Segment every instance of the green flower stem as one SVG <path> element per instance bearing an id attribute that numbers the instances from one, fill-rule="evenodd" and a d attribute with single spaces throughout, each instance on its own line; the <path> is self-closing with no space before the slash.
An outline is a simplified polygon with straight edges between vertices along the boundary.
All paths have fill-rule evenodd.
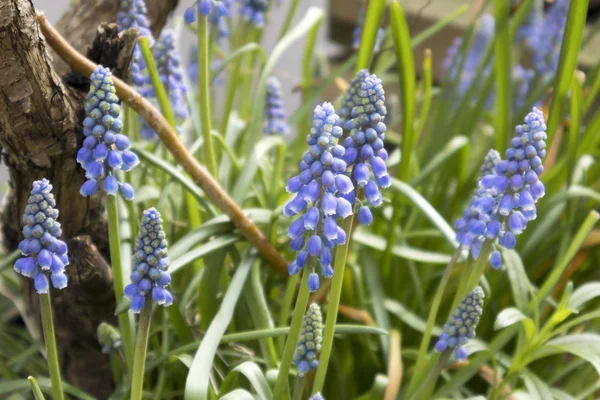
<path id="1" fill-rule="evenodd" d="M 286 144 L 280 144 L 277 149 L 276 157 L 274 167 L 273 179 L 271 191 L 271 196 L 269 196 L 271 200 L 271 208 L 277 208 L 278 202 L 278 198 L 280 194 L 280 189 L 282 178 L 282 174 L 285 167 L 285 163 L 287 148 Z"/>
<path id="2" fill-rule="evenodd" d="M 211 134 L 210 86 L 209 49 L 208 21 L 206 16 L 198 15 L 198 22 L 198 73 L 200 114 L 202 131 L 202 135 L 204 142 L 205 163 L 210 174 L 217 180 L 217 166 Z"/>
<path id="3" fill-rule="evenodd" d="M 426 326 L 420 346 L 415 368 L 415 374 L 413 377 L 409 386 L 408 393 L 413 393 L 420 383 L 426 370 L 424 367 L 425 366 L 427 351 L 429 347 L 431 337 L 437 314 L 439 310 L 445 289 L 448 283 L 453 269 L 461 254 L 461 248 L 459 247 L 453 255 L 444 272 L 432 303 Z"/>
<path id="4" fill-rule="evenodd" d="M 135 353 L 133 367 L 131 391 L 131 400 L 142 400 L 142 394 L 147 348 L 151 322 L 152 306 L 152 302 L 151 298 L 147 298 L 140 315 L 135 347 Z"/>
<path id="5" fill-rule="evenodd" d="M 327 308 L 326 322 L 324 332 L 319 362 L 312 390 L 312 393 L 321 392 L 323 388 L 333 344 L 335 329 L 344 278 L 347 254 L 351 240 L 351 230 L 354 218 L 354 215 L 342 220 L 341 227 L 346 233 L 347 240 L 344 245 L 336 247 L 334 265 L 334 274 L 332 278 L 330 298 Z"/>
<path id="6" fill-rule="evenodd" d="M 297 287 L 299 279 L 298 275 L 292 275 L 288 280 L 282 303 L 282 306 L 278 322 L 278 327 L 286 327 L 288 322 L 289 317 L 291 308 L 296 292 Z M 279 352 L 283 352 L 285 343 L 285 338 L 286 337 L 282 336 L 277 339 L 277 347 Z"/>
<path id="7" fill-rule="evenodd" d="M 255 99 L 251 94 L 252 84 L 254 81 L 254 69 L 257 57 L 257 52 L 253 52 L 247 56 L 248 60 L 247 69 L 243 75 L 240 99 L 240 114 L 243 119 L 250 118 L 255 101 L 264 101 L 264 99 Z M 251 37 L 253 41 L 260 44 L 262 37 L 263 30 L 252 26 L 250 29 L 251 31 L 249 36 Z M 238 143 L 244 143 L 243 139 Z"/>
<path id="8" fill-rule="evenodd" d="M 303 400 L 303 394 L 305 386 L 306 381 L 306 377 L 297 377 L 295 386 L 292 398 L 292 400 Z"/>
<path id="9" fill-rule="evenodd" d="M 280 364 L 277 380 L 275 385 L 273 399 L 283 399 L 289 397 L 288 380 L 289 373 L 296 345 L 298 341 L 300 334 L 303 319 L 309 299 L 308 280 L 309 272 L 302 269 L 302 279 L 299 292 L 291 322 L 290 329 Z"/>
<path id="10" fill-rule="evenodd" d="M 64 400 L 59 361 L 58 362 L 57 348 L 56 344 L 50 295 L 49 293 L 39 294 L 40 304 L 40 309 L 42 320 L 42 324 L 48 367 L 50 375 L 53 395 L 54 400 Z"/>
<path id="11" fill-rule="evenodd" d="M 284 23 L 281 29 L 279 36 L 279 40 L 281 40 L 285 35 L 288 31 L 290 27 L 296 11 L 299 4 L 299 0 L 292 0 L 292 1 L 289 6 Z"/>
<path id="12" fill-rule="evenodd" d="M 496 86 L 496 111 L 497 115 L 496 128 L 496 150 L 502 154 L 506 146 L 506 135 L 509 130 L 511 105 L 511 73 L 512 69 L 511 50 L 511 40 L 509 20 L 510 8 L 510 3 L 504 0 L 494 0 L 494 14 L 496 22 L 495 26 L 496 28 L 494 44 L 496 62 L 495 66 Z"/>
<path id="13" fill-rule="evenodd" d="M 275 269 L 282 274 L 287 273 L 288 263 L 258 227 L 231 197 L 195 158 L 181 141 L 176 131 L 172 129 L 166 120 L 150 102 L 142 97 L 139 93 L 120 79 L 113 77 L 113 81 L 119 98 L 137 112 L 155 131 L 164 145 L 185 171 L 189 173 L 195 183 L 200 186 L 205 193 L 207 198 L 222 211 L 257 250 L 263 258 Z M 88 77 L 98 66 L 79 53 L 53 28 L 44 15 L 40 14 L 36 18 L 48 45 L 74 70 Z"/>
<path id="14" fill-rule="evenodd" d="M 119 230 L 119 220 L 117 202 L 116 196 L 106 195 L 106 203 L 108 219 L 109 240 L 110 254 L 116 300 L 116 304 L 120 304 L 124 294 L 124 276 L 121 259 L 121 242 Z M 126 361 L 128 368 L 131 368 L 133 361 L 133 356 L 134 330 L 129 313 L 121 313 L 118 317 L 123 343 Z"/>
<path id="15" fill-rule="evenodd" d="M 432 368 L 427 377 L 415 392 L 415 394 L 411 397 L 408 398 L 418 400 L 420 399 L 431 398 L 431 394 L 435 387 L 438 378 L 441 372 L 445 367 L 450 359 L 453 349 L 445 350 L 441 355 L 435 355 L 436 358 L 439 357 L 436 363 L 434 368 Z"/>
<path id="16" fill-rule="evenodd" d="M 431 50 L 427 48 L 424 52 L 422 89 L 423 91 L 423 100 L 416 129 L 415 130 L 415 143 L 417 142 L 424 129 L 427 118 L 428 117 L 432 98 L 432 69 Z"/>

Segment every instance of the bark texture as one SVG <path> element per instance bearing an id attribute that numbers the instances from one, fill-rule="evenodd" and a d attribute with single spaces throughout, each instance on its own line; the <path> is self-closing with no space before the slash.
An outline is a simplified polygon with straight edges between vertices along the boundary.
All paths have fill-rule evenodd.
<path id="1" fill-rule="evenodd" d="M 68 244 L 71 264 L 66 268 L 70 283 L 66 289 L 51 291 L 59 353 L 64 376 L 68 382 L 99 398 L 107 398 L 113 390 L 112 377 L 107 357 L 102 353 L 96 337 L 96 326 L 103 321 L 117 323 L 114 316 L 115 302 L 108 252 L 108 239 L 102 195 L 84 198 L 79 194 L 80 185 L 85 181 L 84 172 L 76 162 L 76 154 L 83 140 L 81 125 L 84 114 L 83 107 L 89 84 L 88 78 L 71 74 L 51 58 L 35 19 L 35 10 L 31 0 L 0 0 L 0 141 L 2 159 L 9 169 L 9 192 L 5 197 L 0 217 L 2 222 L 2 243 L 7 250 L 13 251 L 21 239 L 22 217 L 33 181 L 46 177 L 52 182 L 63 229 L 63 238 Z M 134 30 L 118 35 L 115 24 L 100 24 L 104 21 L 116 21 L 119 0 L 81 0 L 64 15 L 59 24 L 61 32 L 92 60 L 112 68 L 117 77 L 126 71 L 137 35 Z M 160 31 L 177 0 L 146 0 L 153 28 Z M 28 314 L 39 316 L 38 302 L 30 279 L 25 279 Z"/>

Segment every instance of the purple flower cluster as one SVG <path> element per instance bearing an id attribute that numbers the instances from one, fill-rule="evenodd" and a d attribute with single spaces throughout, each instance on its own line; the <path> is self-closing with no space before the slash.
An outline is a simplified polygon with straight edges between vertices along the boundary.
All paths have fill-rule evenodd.
<path id="1" fill-rule="evenodd" d="M 315 394 L 308 400 L 325 400 L 323 396 L 322 396 L 320 392 L 319 392 Z"/>
<path id="2" fill-rule="evenodd" d="M 283 102 L 281 86 L 279 80 L 274 77 L 270 77 L 267 82 L 267 89 L 263 132 L 267 134 L 275 134 L 284 135 L 289 132 L 289 127 L 286 120 L 286 112 L 283 106 Z"/>
<path id="3" fill-rule="evenodd" d="M 447 54 L 442 65 L 445 72 L 445 80 L 449 82 L 454 82 L 458 80 L 458 94 L 462 95 L 470 88 L 473 83 L 477 84 L 479 82 L 473 82 L 484 52 L 488 44 L 493 38 L 495 27 L 495 21 L 493 15 L 486 13 L 481 16 L 479 23 L 470 47 L 464 55 L 459 52 L 463 42 L 462 38 L 458 37 L 454 39 L 452 44 L 448 49 Z M 490 74 L 487 70 L 485 75 Z M 462 70 L 458 70 L 462 66 Z"/>
<path id="4" fill-rule="evenodd" d="M 213 25 L 213 29 L 215 29 L 217 41 L 229 37 L 230 33 L 229 27 L 226 18 L 231 15 L 232 0 L 200 0 L 197 4 L 197 10 L 202 15 L 208 17 L 209 22 Z M 195 22 L 197 17 L 196 8 L 190 6 L 184 12 L 184 20 L 187 25 Z"/>
<path id="5" fill-rule="evenodd" d="M 319 364 L 317 357 L 317 353 L 321 350 L 322 336 L 322 316 L 320 308 L 318 304 L 312 303 L 309 307 L 303 319 L 300 336 L 296 347 L 293 359 L 293 363 L 297 368 L 299 377 L 306 375 L 310 369 L 316 369 Z"/>
<path id="6" fill-rule="evenodd" d="M 366 15 L 366 11 L 365 7 L 362 7 L 359 12 L 357 24 L 353 31 L 353 48 L 357 51 L 360 47 L 361 41 L 363 28 Z M 374 47 L 374 52 L 379 52 L 384 38 L 384 29 L 379 26 Z"/>
<path id="7" fill-rule="evenodd" d="M 263 28 L 265 21 L 265 15 L 268 10 L 269 6 L 268 0 L 240 0 L 241 6 L 239 12 L 242 19 L 248 21 L 258 28 Z"/>
<path id="8" fill-rule="evenodd" d="M 538 21 L 539 26 L 535 31 L 536 34 L 527 41 L 533 51 L 534 61 L 534 68 L 538 73 L 550 75 L 555 73 L 558 67 L 561 46 L 565 30 L 570 0 L 555 0 L 552 5 L 548 10 L 544 18 Z"/>
<path id="9" fill-rule="evenodd" d="M 119 32 L 132 28 L 139 29 L 141 37 L 148 37 L 151 45 L 153 44 L 153 37 L 147 16 L 147 10 L 144 0 L 120 0 L 120 10 L 117 15 L 117 23 Z M 146 66 L 138 44 L 136 45 L 133 54 L 130 66 L 130 74 L 131 80 L 136 87 L 142 88 L 146 82 Z"/>
<path id="10" fill-rule="evenodd" d="M 385 105 L 385 94 L 380 79 L 371 74 L 366 69 L 360 71 L 352 82 L 343 99 L 343 107 L 339 110 L 343 128 L 349 131 L 348 137 L 344 141 L 345 152 L 344 159 L 348 166 L 353 166 L 351 175 L 353 183 L 364 190 L 364 194 L 367 201 L 371 206 L 376 207 L 382 204 L 384 200 L 378 188 L 388 188 L 391 184 L 391 178 L 387 170 L 386 162 L 388 155 L 384 145 L 386 126 L 383 122 L 387 113 Z M 369 225 L 372 220 L 372 215 L 368 206 L 362 205 L 357 213 L 359 222 L 364 225 Z M 352 192 L 352 197 L 346 197 L 353 205 L 355 200 Z"/>
<path id="11" fill-rule="evenodd" d="M 111 73 L 109 69 L 99 65 L 92 74 L 90 78 L 91 82 L 85 109 L 86 117 L 83 122 L 83 132 L 85 136 L 82 146 L 77 154 L 77 161 L 86 171 L 87 180 L 82 186 L 80 190 L 81 195 L 85 197 L 93 195 L 97 192 L 102 181 L 104 190 L 108 194 L 114 196 L 119 190 L 125 199 L 132 200 L 134 196 L 134 189 L 130 184 L 118 182 L 114 174 L 115 170 L 129 171 L 139 163 L 137 155 L 129 150 L 130 142 L 127 136 L 121 133 L 123 126 L 122 122 L 119 118 L 120 112 L 119 100 L 116 95 Z"/>
<path id="12" fill-rule="evenodd" d="M 475 330 L 482 314 L 483 300 L 485 296 L 481 287 L 477 287 L 463 298 L 455 311 L 453 312 L 444 326 L 441 334 L 435 346 L 436 351 L 443 352 L 450 348 L 455 350 L 455 356 L 457 360 L 462 361 L 467 358 L 467 351 L 463 346 L 476 335 Z"/>
<path id="13" fill-rule="evenodd" d="M 175 37 L 174 32 L 170 29 L 164 29 L 153 48 L 153 56 L 156 63 L 157 71 L 167 94 L 173 111 L 176 118 L 181 119 L 187 117 L 189 113 L 185 96 L 188 89 L 183 80 L 183 70 L 181 66 L 180 56 L 175 46 Z M 156 133 L 145 121 L 142 125 L 141 134 L 142 138 L 147 139 L 151 139 L 156 138 Z M 143 92 L 145 96 L 155 98 L 155 93 L 151 84 L 150 77 L 147 77 L 148 88 Z"/>
<path id="14" fill-rule="evenodd" d="M 162 226 L 162 220 L 159 212 L 154 207 L 144 211 L 139 231 L 136 240 L 133 258 L 133 271 L 131 275 L 131 283 L 126 286 L 124 295 L 132 300 L 129 308 L 135 313 L 139 313 L 144 306 L 146 299 L 149 295 L 160 305 L 167 306 L 171 305 L 173 301 L 172 294 L 165 288 L 171 283 L 171 277 L 167 270 L 170 262 L 167 256 L 167 242 L 165 233 Z"/>
<path id="15" fill-rule="evenodd" d="M 532 69 L 526 69 L 519 65 L 514 65 L 512 72 L 512 78 L 514 91 L 513 110 L 516 113 L 524 107 L 529 93 L 530 87 L 531 82 L 534 77 L 535 73 Z"/>
<path id="16" fill-rule="evenodd" d="M 34 279 L 34 286 L 37 293 L 48 293 L 49 285 L 47 274 L 49 272 L 52 285 L 57 289 L 64 289 L 67 285 L 68 279 L 65 273 L 65 266 L 69 264 L 66 243 L 59 239 L 62 234 L 61 225 L 57 220 L 59 212 L 56 206 L 56 202 L 52 193 L 52 186 L 46 178 L 41 180 L 33 182 L 31 192 L 23 218 L 24 227 L 22 231 L 24 239 L 17 245 L 23 256 L 14 263 L 14 270 L 23 276 Z"/>
<path id="17" fill-rule="evenodd" d="M 345 218 L 353 214 L 352 204 L 344 196 L 351 196 L 354 189 L 351 179 L 345 175 L 347 165 L 343 158 L 345 153 L 345 148 L 337 143 L 343 132 L 339 124 L 339 118 L 330 102 L 315 107 L 313 118 L 313 125 L 307 137 L 307 142 L 311 149 L 305 153 L 300 165 L 301 173 L 289 180 L 286 190 L 296 195 L 284 208 L 283 214 L 290 217 L 301 214 L 289 227 L 288 235 L 291 239 L 290 246 L 292 250 L 298 252 L 295 260 L 289 265 L 289 274 L 294 275 L 307 265 L 312 269 L 308 283 L 311 293 L 319 288 L 319 275 L 314 272 L 315 264 L 318 257 L 322 277 L 330 278 L 333 274 L 332 261 L 332 251 L 336 245 L 344 244 L 346 240 L 346 233 L 335 221 L 340 218 Z"/>
<path id="18" fill-rule="evenodd" d="M 457 233 L 457 240 L 463 248 L 467 248 L 474 259 L 478 258 L 484 242 L 498 243 L 502 248 L 513 249 L 516 245 L 516 236 L 523 232 L 528 222 L 537 218 L 536 203 L 545 193 L 544 186 L 538 177 L 543 171 L 542 159 L 546 156 L 546 128 L 543 113 L 535 107 L 525 118 L 525 124 L 516 127 L 516 133 L 511 142 L 511 147 L 506 151 L 504 160 L 489 162 L 487 157 L 481 172 L 488 172 L 490 163 L 495 163 L 494 170 L 481 177 L 478 190 L 476 191 L 462 217 L 455 222 Z M 498 269 L 502 263 L 500 252 L 496 250 L 491 253 L 490 263 L 493 268 Z M 494 159 L 498 156 L 494 153 L 487 156 Z"/>

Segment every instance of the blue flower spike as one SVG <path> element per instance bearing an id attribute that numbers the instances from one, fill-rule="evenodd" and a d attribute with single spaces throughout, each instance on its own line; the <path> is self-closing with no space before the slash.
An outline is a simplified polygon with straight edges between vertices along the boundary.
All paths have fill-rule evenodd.
<path id="1" fill-rule="evenodd" d="M 309 288 L 312 293 L 319 288 L 319 275 L 315 271 L 316 262 L 320 263 L 320 275 L 328 279 L 333 275 L 332 260 L 332 252 L 336 245 L 345 244 L 346 234 L 337 222 L 341 218 L 345 218 L 353 214 L 352 205 L 346 198 L 353 195 L 354 187 L 350 178 L 344 174 L 348 165 L 343 159 L 345 151 L 344 147 L 338 144 L 338 140 L 342 135 L 343 131 L 339 124 L 339 117 L 330 103 L 325 103 L 314 108 L 313 125 L 307 137 L 307 142 L 310 147 L 300 163 L 300 174 L 290 179 L 285 190 L 296 196 L 284 207 L 283 214 L 289 217 L 297 216 L 288 229 L 291 249 L 297 253 L 295 261 L 290 264 L 288 271 L 293 276 L 306 266 L 310 267 Z"/>
<path id="2" fill-rule="evenodd" d="M 443 331 L 435 345 L 436 352 L 443 352 L 450 349 L 454 349 L 455 358 L 459 361 L 464 361 L 467 357 L 467 352 L 464 346 L 469 340 L 473 338 L 482 313 L 484 293 L 481 287 L 477 287 L 463 298 L 457 308 L 451 315 L 443 328 Z"/>
<path id="3" fill-rule="evenodd" d="M 546 156 L 546 128 L 543 113 L 535 107 L 525 118 L 525 123 L 516 127 L 514 136 L 511 141 L 511 146 L 506 150 L 505 159 L 499 160 L 497 152 L 491 151 L 486 157 L 478 187 L 462 217 L 455 222 L 457 233 L 457 240 L 462 247 L 469 250 L 471 257 L 477 259 L 485 242 L 491 243 L 493 248 L 489 261 L 493 268 L 498 269 L 502 264 L 501 254 L 496 248 L 496 243 L 507 249 L 513 249 L 516 245 L 516 237 L 524 231 L 529 221 L 537 218 L 536 202 L 546 193 L 539 176 L 543 171 L 542 159 Z"/>
<path id="4" fill-rule="evenodd" d="M 140 37 L 148 37 L 150 46 L 152 46 L 154 41 L 147 15 L 147 9 L 144 0 L 120 0 L 120 9 L 117 15 L 117 25 L 120 32 L 132 28 L 140 29 Z M 139 90 L 144 87 L 146 79 L 146 66 L 138 44 L 136 44 L 130 65 L 130 78 L 133 83 Z M 141 93 L 145 96 L 147 94 Z"/>
<path id="5" fill-rule="evenodd" d="M 19 243 L 18 247 L 22 255 L 14 264 L 14 270 L 18 273 L 34 280 L 34 287 L 38 294 L 48 293 L 50 281 L 54 288 L 61 289 L 67 287 L 68 279 L 65 273 L 65 266 L 69 264 L 66 243 L 59 238 L 62 234 L 61 225 L 57 220 L 59 212 L 56 206 L 56 202 L 52 192 L 52 184 L 46 179 L 33 182 L 31 191 L 23 217 L 24 226 L 22 231 L 24 239 Z"/>
<path id="6" fill-rule="evenodd" d="M 382 204 L 383 198 L 379 189 L 391 186 L 391 178 L 387 170 L 386 162 L 388 154 L 384 146 L 386 127 L 384 122 L 387 111 L 385 105 L 385 95 L 381 81 L 376 75 L 370 75 L 367 69 L 359 71 L 342 100 L 343 105 L 339 112 L 343 128 L 349 131 L 349 135 L 344 141 L 345 152 L 344 158 L 349 168 L 352 167 L 351 178 L 354 185 L 363 188 L 367 203 L 372 207 L 376 207 Z M 361 204 L 358 214 L 358 222 L 364 225 L 369 225 L 373 219 L 369 207 L 362 205 L 361 201 L 353 198 L 348 198 L 352 204 L 356 200 Z"/>
<path id="7" fill-rule="evenodd" d="M 570 2 L 570 0 L 555 0 L 549 8 L 544 18 L 540 19 L 534 15 L 536 19 L 538 26 L 533 37 L 528 40 L 529 45 L 533 51 L 533 58 L 534 70 L 549 77 L 550 77 L 557 71 L 561 47 L 565 30 Z M 532 12 L 536 12 L 534 8 Z"/>
<path id="8" fill-rule="evenodd" d="M 167 256 L 167 242 L 160 214 L 156 209 L 151 208 L 144 211 L 139 231 L 136 239 L 131 278 L 132 283 L 125 287 L 124 296 L 131 299 L 130 309 L 135 313 L 140 312 L 148 298 L 166 307 L 172 304 L 173 298 L 167 287 L 171 281 L 171 275 L 167 272 L 170 262 Z"/>
<path id="9" fill-rule="evenodd" d="M 269 6 L 268 0 L 239 0 L 241 4 L 240 10 L 239 11 L 241 18 L 253 24 L 257 28 L 263 28 L 265 23 L 266 16 Z"/>
<path id="10" fill-rule="evenodd" d="M 265 106 L 265 114 L 263 132 L 267 134 L 276 135 L 286 135 L 289 131 L 289 127 L 286 120 L 287 114 L 284 108 L 281 86 L 279 80 L 274 77 L 270 77 L 267 82 L 267 90 Z"/>
<path id="11" fill-rule="evenodd" d="M 299 339 L 295 351 L 293 359 L 293 363 L 297 368 L 299 377 L 306 375 L 310 369 L 316 369 L 319 364 L 317 357 L 317 353 L 321 350 L 322 336 L 322 316 L 320 308 L 318 304 L 312 303 L 304 316 Z"/>
<path id="12" fill-rule="evenodd" d="M 322 396 L 320 392 L 319 392 L 315 394 L 308 400 L 325 400 L 323 396 Z"/>
<path id="13" fill-rule="evenodd" d="M 82 196 L 87 197 L 96 193 L 102 187 L 106 193 L 115 196 L 118 190 L 126 200 L 132 200 L 135 192 L 130 184 L 118 182 L 114 174 L 116 170 L 129 171 L 135 167 L 139 162 L 137 155 L 130 150 L 130 140 L 122 133 L 123 123 L 119 118 L 120 108 L 110 70 L 99 65 L 92 74 L 90 78 L 91 82 L 85 109 L 86 117 L 83 122 L 83 131 L 85 138 L 82 146 L 77 154 L 77 161 L 86 171 L 87 181 L 82 185 L 80 192 Z"/>

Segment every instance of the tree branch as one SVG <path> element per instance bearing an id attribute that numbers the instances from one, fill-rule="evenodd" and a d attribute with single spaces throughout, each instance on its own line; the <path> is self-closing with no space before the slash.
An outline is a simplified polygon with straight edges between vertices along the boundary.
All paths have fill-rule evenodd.
<path id="1" fill-rule="evenodd" d="M 287 273 L 288 262 L 283 258 L 258 227 L 254 223 L 219 185 L 203 166 L 189 153 L 177 134 L 157 109 L 132 88 L 119 79 L 113 78 L 118 97 L 145 119 L 158 135 L 160 139 L 173 156 L 191 176 L 195 183 L 203 189 L 209 199 L 223 211 L 246 238 L 257 249 L 264 260 L 282 273 Z M 48 43 L 72 69 L 84 75 L 90 75 L 97 66 L 79 53 L 52 27 L 43 14 L 38 17 L 39 25 Z"/>

